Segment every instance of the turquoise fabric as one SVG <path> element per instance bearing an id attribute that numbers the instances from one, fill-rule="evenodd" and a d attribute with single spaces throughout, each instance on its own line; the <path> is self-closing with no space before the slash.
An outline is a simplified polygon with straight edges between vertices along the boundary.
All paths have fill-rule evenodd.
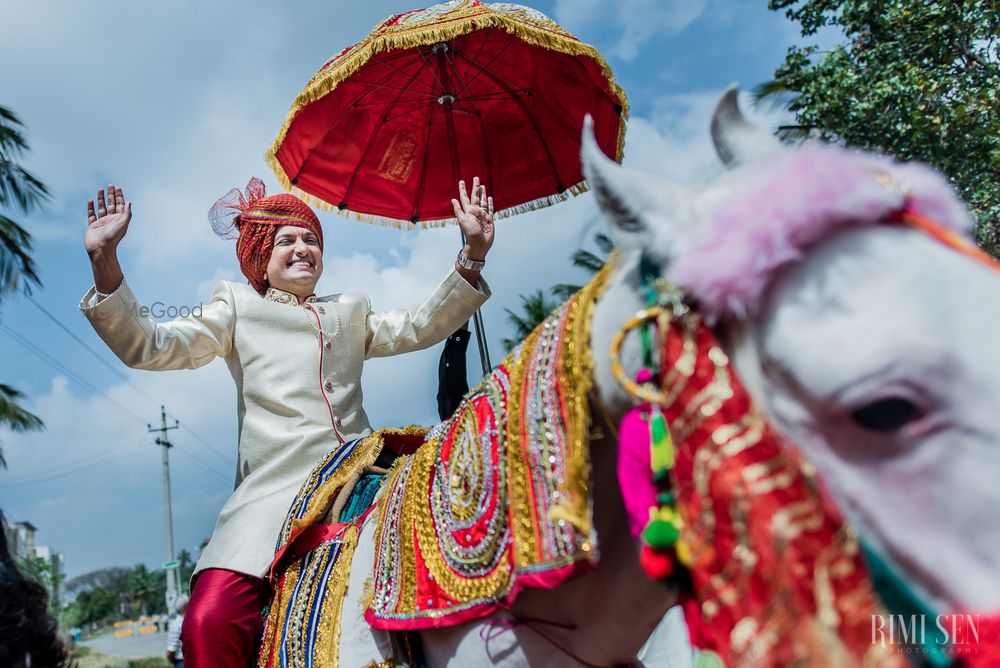
<path id="1" fill-rule="evenodd" d="M 922 642 L 914 642 L 909 645 L 917 652 L 913 658 L 923 660 L 925 664 L 937 668 L 944 668 L 952 664 L 952 659 L 947 638 L 937 626 L 937 613 L 921 599 L 879 554 L 862 540 L 861 545 L 868 566 L 874 589 L 890 615 L 897 618 L 902 617 L 904 623 L 914 617 L 924 617 L 926 634 Z"/>
<path id="2" fill-rule="evenodd" d="M 385 476 L 384 474 L 370 473 L 364 475 L 359 479 L 338 519 L 339 522 L 348 522 L 358 517 L 371 506 Z"/>

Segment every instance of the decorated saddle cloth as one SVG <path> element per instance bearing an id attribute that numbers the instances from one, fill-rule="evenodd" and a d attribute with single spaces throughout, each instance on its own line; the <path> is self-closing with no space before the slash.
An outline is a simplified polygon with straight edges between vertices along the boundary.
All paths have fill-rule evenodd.
<path id="1" fill-rule="evenodd" d="M 337 666 L 341 611 L 360 527 L 373 511 L 376 515 L 376 560 L 366 618 L 375 629 L 400 630 L 452 625 L 491 613 L 528 587 L 553 587 L 594 564 L 597 557 L 589 491 L 589 392 L 591 388 L 590 323 L 593 307 L 611 270 L 604 271 L 554 313 L 465 398 L 452 418 L 432 428 L 385 429 L 345 444 L 329 454 L 310 474 L 291 506 L 278 537 L 270 577 L 275 592 L 266 623 L 258 667 Z M 386 476 L 367 473 L 385 448 L 399 457 Z M 377 507 L 371 503 L 381 488 Z"/>
<path id="2" fill-rule="evenodd" d="M 597 556 L 589 488 L 590 390 L 593 382 L 590 349 L 590 324 L 593 308 L 611 269 L 602 272 L 558 309 L 466 396 L 453 416 L 427 433 L 424 443 L 412 456 L 401 458 L 390 472 L 379 502 L 373 591 L 364 617 L 375 629 L 400 630 L 447 626 L 490 614 L 499 607 L 509 605 L 521 589 L 553 587 L 594 564 Z"/>
<path id="3" fill-rule="evenodd" d="M 401 430 L 386 429 L 344 444 L 329 454 L 310 474 L 291 505 L 278 537 L 269 578 L 275 591 L 266 622 L 257 664 L 261 668 L 320 666 L 334 668 L 338 665 L 338 648 L 342 602 L 347 589 L 351 564 L 361 525 L 368 516 L 385 475 L 372 467 L 385 448 L 398 455 L 414 451 L 423 441 L 424 428 L 410 428 Z"/>

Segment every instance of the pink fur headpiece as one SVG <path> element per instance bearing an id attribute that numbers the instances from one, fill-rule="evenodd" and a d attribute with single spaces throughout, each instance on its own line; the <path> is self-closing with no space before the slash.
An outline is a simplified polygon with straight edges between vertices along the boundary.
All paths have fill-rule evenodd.
<path id="1" fill-rule="evenodd" d="M 727 197 L 692 234 L 692 239 L 670 269 L 670 279 L 693 294 L 709 321 L 746 316 L 762 296 L 777 270 L 799 260 L 810 247 L 835 231 L 883 222 L 906 210 L 917 213 L 959 233 L 966 234 L 972 225 L 966 209 L 943 176 L 923 164 L 897 162 L 884 156 L 848 150 L 835 145 L 811 143 L 738 168 L 731 176 L 733 182 Z"/>

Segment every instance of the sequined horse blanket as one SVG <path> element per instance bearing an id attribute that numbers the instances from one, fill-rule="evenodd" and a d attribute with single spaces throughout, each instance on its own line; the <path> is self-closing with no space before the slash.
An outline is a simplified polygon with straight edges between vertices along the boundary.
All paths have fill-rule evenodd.
<path id="1" fill-rule="evenodd" d="M 375 629 L 402 630 L 452 625 L 488 614 L 511 603 L 523 588 L 551 588 L 596 564 L 597 555 L 589 490 L 589 392 L 591 388 L 590 323 L 593 308 L 610 271 L 605 270 L 555 312 L 503 361 L 482 384 L 466 395 L 453 417 L 433 428 L 386 429 L 343 445 L 331 453 L 312 471 L 290 508 L 277 541 L 270 579 L 276 590 L 266 624 L 258 667 L 336 665 L 341 611 L 354 549 L 362 523 L 374 511 L 377 519 L 376 554 L 372 593 L 364 616 Z M 365 505 L 364 474 L 385 447 L 400 455 L 386 477 L 377 506 Z"/>
<path id="2" fill-rule="evenodd" d="M 364 617 L 375 628 L 397 630 L 447 626 L 487 615 L 510 602 L 525 588 L 550 588 L 591 567 L 597 559 L 589 485 L 589 392 L 591 388 L 590 325 L 592 310 L 609 273 L 604 271 L 554 313 L 521 344 L 478 387 L 467 395 L 452 418 L 431 430 L 416 453 L 399 461 L 390 473 L 378 507 L 374 588 Z"/>

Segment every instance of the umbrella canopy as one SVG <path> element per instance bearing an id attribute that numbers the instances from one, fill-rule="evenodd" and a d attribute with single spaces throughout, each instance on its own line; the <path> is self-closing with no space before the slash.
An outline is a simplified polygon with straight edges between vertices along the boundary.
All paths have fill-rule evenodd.
<path id="1" fill-rule="evenodd" d="M 347 48 L 324 65 L 300 93 L 266 158 L 283 186 L 319 206 L 364 220 L 403 227 L 434 226 L 454 220 L 451 202 L 458 178 L 480 177 L 494 199 L 498 216 L 542 207 L 586 190 L 579 155 L 583 117 L 592 115 L 598 143 L 607 154 L 621 161 L 628 106 L 624 92 L 616 83 L 608 65 L 595 47 L 582 43 L 540 12 L 520 5 L 458 0 L 395 16 L 376 27 L 364 40 Z"/>

